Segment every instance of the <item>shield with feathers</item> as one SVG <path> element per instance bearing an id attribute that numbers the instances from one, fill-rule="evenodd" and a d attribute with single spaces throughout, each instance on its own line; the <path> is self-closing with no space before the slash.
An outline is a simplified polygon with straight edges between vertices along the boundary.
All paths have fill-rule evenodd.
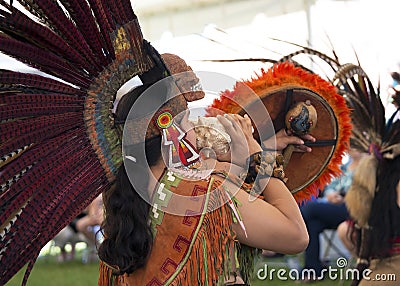
<path id="1" fill-rule="evenodd" d="M 289 147 L 284 150 L 285 164 L 285 174 L 287 178 L 286 184 L 293 194 L 297 202 L 301 204 L 313 197 L 317 197 L 319 193 L 332 178 L 341 174 L 340 166 L 344 153 L 349 147 L 349 141 L 351 130 L 350 113 L 342 96 L 338 94 L 336 88 L 330 83 L 317 75 L 286 61 L 277 62 L 270 69 L 264 70 L 249 80 L 238 82 L 232 91 L 222 92 L 219 98 L 215 99 L 213 103 L 208 109 L 208 114 L 212 116 L 222 111 L 228 113 L 237 113 L 241 114 L 252 110 L 252 103 L 241 85 L 249 86 L 260 98 L 267 110 L 274 126 L 275 132 L 283 128 L 293 131 L 291 126 L 288 122 L 292 116 L 287 116 L 300 104 L 307 102 L 316 110 L 317 119 L 310 133 L 316 138 L 316 142 L 305 142 L 314 149 L 309 153 L 294 152 L 289 156 L 285 156 Z M 255 122 L 255 135 L 259 134 L 257 128 L 263 128 L 263 123 Z M 267 138 L 259 138 L 261 142 Z M 302 106 L 303 111 L 308 111 Z M 302 126 L 306 123 L 301 121 Z"/>
<path id="2" fill-rule="evenodd" d="M 42 247 L 81 212 L 98 194 L 109 188 L 122 161 L 120 140 L 111 115 L 112 106 L 117 90 L 127 81 L 135 75 L 143 76 L 158 64 L 159 55 L 143 38 L 137 18 L 128 0 L 52 1 L 48 0 L 28 1 L 24 0 L 7 2 L 0 0 L 0 51 L 36 69 L 36 73 L 26 73 L 0 69 L 0 209 L 0 284 L 4 285 L 9 279 L 28 263 L 23 282 L 24 285 Z"/>

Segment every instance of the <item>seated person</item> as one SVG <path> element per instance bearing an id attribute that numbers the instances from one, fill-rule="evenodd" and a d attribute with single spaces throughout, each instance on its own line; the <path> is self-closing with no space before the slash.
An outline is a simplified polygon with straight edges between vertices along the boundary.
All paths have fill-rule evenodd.
<path id="1" fill-rule="evenodd" d="M 86 209 L 87 215 L 79 219 L 76 223 L 76 229 L 80 232 L 84 234 L 88 241 L 92 246 L 96 245 L 96 226 L 102 225 L 103 217 L 103 205 L 102 196 L 101 194 L 94 199 Z"/>
<path id="2" fill-rule="evenodd" d="M 79 242 L 86 242 L 86 237 L 76 229 L 76 222 L 82 218 L 86 216 L 86 212 L 82 212 L 82 213 L 78 215 L 75 219 L 60 231 L 53 239 L 54 245 L 59 247 L 61 251 L 60 255 L 57 257 L 57 261 L 59 262 L 72 261 L 75 257 L 75 245 Z M 72 249 L 70 253 L 66 252 L 66 247 L 69 243 Z"/>
<path id="3" fill-rule="evenodd" d="M 355 238 L 355 236 L 350 233 L 354 223 L 352 220 L 346 220 L 339 224 L 337 228 L 337 234 L 339 238 L 346 248 L 350 253 L 352 257 L 357 257 L 356 252 L 356 248 L 353 242 Z"/>
<path id="4" fill-rule="evenodd" d="M 323 196 L 313 201 L 310 201 L 300 207 L 301 212 L 305 221 L 309 235 L 309 244 L 305 251 L 305 258 L 304 269 L 313 269 L 318 277 L 323 269 L 323 265 L 320 259 L 320 250 L 319 235 L 326 229 L 336 229 L 340 223 L 348 219 L 349 215 L 348 211 L 344 202 L 344 197 L 352 181 L 353 172 L 361 158 L 361 153 L 354 149 L 352 147 L 349 152 L 349 161 L 345 164 L 342 165 L 343 175 L 333 179 L 331 183 L 327 185 L 323 192 Z"/>

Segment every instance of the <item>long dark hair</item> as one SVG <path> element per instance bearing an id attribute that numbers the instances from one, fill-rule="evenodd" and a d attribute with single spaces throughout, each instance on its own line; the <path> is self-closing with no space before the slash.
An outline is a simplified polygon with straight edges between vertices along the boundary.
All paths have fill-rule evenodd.
<path id="1" fill-rule="evenodd" d="M 104 239 L 99 247 L 98 252 L 100 259 L 109 265 L 117 269 L 114 274 L 120 275 L 126 273 L 131 273 L 145 264 L 150 252 L 153 240 L 152 232 L 148 223 L 150 206 L 147 202 L 149 201 L 147 189 L 149 180 L 149 170 L 136 163 L 127 160 L 120 166 L 117 174 L 116 181 L 111 189 L 103 194 L 103 199 L 105 211 L 105 217 L 100 230 L 104 233 Z M 143 143 L 127 146 L 124 151 L 127 155 L 133 153 L 138 162 L 142 162 L 146 161 L 151 168 L 161 157 L 161 137 L 157 136 Z M 146 88 L 142 87 L 130 92 L 122 98 L 118 105 L 116 112 L 116 119 L 123 123 L 126 118 L 132 105 L 140 93 Z M 141 183 L 133 186 L 130 180 Z M 128 176 L 127 169 L 129 170 L 129 178 Z"/>
<path id="2" fill-rule="evenodd" d="M 369 222 L 371 228 L 370 237 L 370 257 L 379 258 L 389 257 L 392 244 L 391 240 L 395 237 L 400 235 L 399 208 L 397 204 L 397 188 L 400 178 L 400 156 L 398 156 L 392 160 L 384 159 L 379 163 L 377 178 L 377 190 L 371 206 L 371 212 Z"/>

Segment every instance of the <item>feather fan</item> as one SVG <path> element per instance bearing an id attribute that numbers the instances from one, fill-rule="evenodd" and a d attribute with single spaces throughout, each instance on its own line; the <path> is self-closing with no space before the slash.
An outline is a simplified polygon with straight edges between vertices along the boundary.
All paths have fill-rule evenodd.
<path id="1" fill-rule="evenodd" d="M 4 67 L 0 71 L 0 265 L 0 285 L 4 285 L 23 267 L 28 264 L 22 284 L 25 284 L 35 261 L 44 245 L 81 212 L 99 193 L 108 189 L 113 182 L 115 172 L 122 159 L 120 147 L 110 116 L 111 106 L 119 87 L 132 76 L 143 74 L 155 64 L 146 52 L 140 28 L 129 0 L 59 0 L 19 0 L 17 5 L 0 0 L 0 51 L 38 70 L 36 74 L 11 71 Z"/>

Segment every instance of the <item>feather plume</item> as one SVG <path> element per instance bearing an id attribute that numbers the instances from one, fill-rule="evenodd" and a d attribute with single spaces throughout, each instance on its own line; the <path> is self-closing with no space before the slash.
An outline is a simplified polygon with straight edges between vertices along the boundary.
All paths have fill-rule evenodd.
<path id="1" fill-rule="evenodd" d="M 129 0 L 83 0 L 19 0 L 20 9 L 4 0 L 0 0 L 0 51 L 38 70 L 39 74 L 10 71 L 6 66 L 0 69 L 0 263 L 0 286 L 4 284 L 28 263 L 22 285 L 26 284 L 29 274 L 42 247 L 81 212 L 100 192 L 108 190 L 113 182 L 116 169 L 122 161 L 120 141 L 111 119 L 111 105 L 120 86 L 131 77 L 148 71 L 154 64 L 151 57 L 147 55 L 142 34 Z"/>
<path id="2" fill-rule="evenodd" d="M 73 87 L 72 86 L 50 78 L 35 74 L 30 74 L 11 71 L 5 70 L 0 69 L 0 88 L 2 88 L 4 93 L 6 87 L 11 89 L 6 89 L 13 91 L 15 87 L 15 89 L 25 90 L 33 88 L 42 90 L 44 92 L 50 91 L 68 94 L 73 94 L 83 96 L 85 93 Z"/>
<path id="3" fill-rule="evenodd" d="M 101 41 L 101 37 L 95 18 L 91 17 L 92 12 L 87 2 L 83 1 L 76 0 L 74 1 L 60 1 L 68 12 L 71 18 L 74 22 L 84 38 L 86 39 L 88 45 L 96 58 L 102 60 L 102 65 L 106 64 L 107 60 L 103 51 L 103 46 Z"/>
<path id="4" fill-rule="evenodd" d="M 0 22 L 3 32 L 11 37 L 18 39 L 14 42 L 20 43 L 19 39 L 23 38 L 25 42 L 31 42 L 41 49 L 46 48 L 56 55 L 62 56 L 64 61 L 84 68 L 90 71 L 93 71 L 92 65 L 87 61 L 75 50 L 70 48 L 67 43 L 61 37 L 46 26 L 29 20 L 29 17 L 23 13 L 15 9 L 13 9 L 12 13 L 4 11 L 1 13 L 5 16 Z M 30 21 L 30 26 L 25 24 Z M 77 68 L 75 72 L 80 71 Z"/>
<path id="5" fill-rule="evenodd" d="M 38 19 L 40 22 L 47 26 L 53 28 L 51 29 L 55 30 L 48 18 L 44 12 L 38 5 L 35 1 L 31 0 L 18 0 L 18 2 L 26 9 L 24 10 L 28 12 Z M 5 6 L 6 2 L 2 0 L 1 4 Z M 12 7 L 13 11 L 17 10 L 16 8 Z"/>
<path id="6" fill-rule="evenodd" d="M 370 213 L 371 205 L 372 201 L 374 197 L 376 184 L 376 172 L 378 163 L 378 159 L 373 155 L 369 155 L 361 159 L 359 166 L 354 172 L 352 184 L 347 193 L 345 199 L 347 207 L 352 218 L 354 218 L 361 227 L 367 227 Z"/>
<path id="7" fill-rule="evenodd" d="M 48 0 L 43 0 L 41 1 L 34 1 L 36 9 L 34 11 L 38 14 L 39 18 L 43 19 L 43 18 L 47 19 L 45 23 L 50 23 L 49 26 L 53 31 L 61 36 L 75 49 L 85 56 L 87 60 L 100 69 L 99 58 L 96 57 L 81 32 L 75 24 L 64 12 L 65 7 L 60 5 L 55 2 Z M 86 21 L 86 19 L 80 19 L 80 21 Z"/>
<path id="8" fill-rule="evenodd" d="M 38 69 L 51 75 L 57 77 L 62 76 L 72 84 L 77 85 L 83 85 L 87 86 L 89 81 L 86 75 L 79 74 L 75 69 L 75 67 L 71 64 L 66 63 L 63 59 L 49 52 L 44 51 L 40 48 L 32 47 L 29 45 L 16 41 L 12 39 L 5 39 L 0 36 L 1 49 L 6 53 L 13 53 L 15 57 L 20 59 L 20 61 Z"/>
<path id="9" fill-rule="evenodd" d="M 311 48 L 298 45 L 301 49 L 285 56 L 278 60 L 278 62 L 293 61 L 297 66 L 301 66 L 302 68 L 307 70 L 312 71 L 302 65 L 298 62 L 294 60 L 294 56 L 295 57 L 299 55 L 306 54 L 311 56 L 315 56 L 321 59 L 327 63 L 331 68 L 336 68 L 339 64 L 337 60 L 331 57 L 330 57 L 323 53 L 317 50 Z"/>
<path id="10" fill-rule="evenodd" d="M 129 18 L 125 12 L 124 6 L 121 1 L 118 0 L 114 1 L 114 2 L 116 6 L 117 11 L 119 11 L 120 19 L 122 22 L 126 22 L 130 20 L 127 19 Z M 129 12 L 129 9 L 128 10 Z"/>
<path id="11" fill-rule="evenodd" d="M 102 4 L 101 0 L 87 0 L 90 5 L 96 18 L 97 23 L 99 27 L 99 32 L 101 35 L 102 40 L 103 38 L 105 48 L 107 48 L 103 50 L 107 57 L 111 57 L 111 59 L 115 59 L 113 58 L 114 54 L 113 55 L 114 51 L 112 43 L 109 34 L 115 27 L 111 20 L 111 16 L 108 10 L 104 9 L 104 7 Z M 126 9 L 130 10 L 129 8 Z"/>
<path id="12" fill-rule="evenodd" d="M 113 20 L 118 24 L 122 22 L 121 16 L 119 12 L 118 14 L 118 10 L 117 6 L 116 1 L 103 1 L 108 3 L 104 4 L 106 5 L 107 9 L 109 9 L 113 17 Z"/>
<path id="13" fill-rule="evenodd" d="M 354 122 L 357 127 L 355 132 L 367 133 L 369 138 L 370 144 L 381 144 L 383 133 L 385 129 L 385 110 L 380 98 L 379 91 L 374 88 L 370 80 L 361 67 L 351 64 L 347 64 L 340 67 L 336 73 L 333 79 L 336 84 L 345 95 L 349 106 L 353 109 L 352 116 Z M 369 149 L 363 149 L 362 152 L 367 152 Z"/>

